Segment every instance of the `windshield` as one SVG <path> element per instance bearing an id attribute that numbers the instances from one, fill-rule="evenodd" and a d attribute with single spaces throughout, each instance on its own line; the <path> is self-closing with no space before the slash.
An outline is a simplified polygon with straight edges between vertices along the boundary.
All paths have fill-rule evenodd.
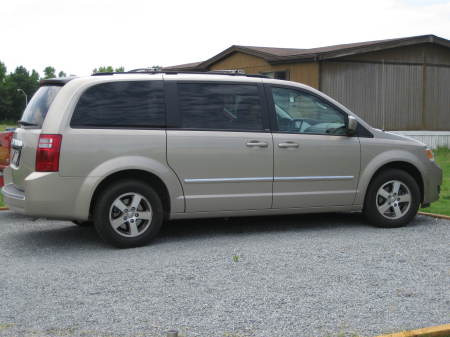
<path id="1" fill-rule="evenodd" d="M 61 88 L 61 86 L 41 86 L 38 90 L 33 96 L 31 100 L 27 106 L 22 116 L 21 120 L 28 123 L 35 124 L 40 127 L 42 127 L 43 122 L 52 102 Z"/>

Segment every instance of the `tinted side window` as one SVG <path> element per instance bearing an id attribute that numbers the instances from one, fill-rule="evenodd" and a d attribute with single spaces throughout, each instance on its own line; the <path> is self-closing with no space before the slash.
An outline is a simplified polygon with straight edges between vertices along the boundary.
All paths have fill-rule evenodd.
<path id="1" fill-rule="evenodd" d="M 165 127 L 165 110 L 163 86 L 162 81 L 124 81 L 120 82 L 102 83 L 89 88 L 82 95 L 74 111 L 71 122 L 72 127 Z"/>
<path id="2" fill-rule="evenodd" d="M 279 131 L 297 133 L 301 133 L 339 135 L 346 135 L 346 116 L 342 113 L 324 101 L 310 94 L 292 89 L 273 87 L 272 92 Z"/>
<path id="3" fill-rule="evenodd" d="M 257 86 L 253 85 L 241 84 L 203 83 L 178 83 L 179 99 L 179 103 L 181 115 L 181 127 L 191 129 L 233 130 L 252 130 L 256 131 L 263 130 L 262 113 L 262 105 Z"/>

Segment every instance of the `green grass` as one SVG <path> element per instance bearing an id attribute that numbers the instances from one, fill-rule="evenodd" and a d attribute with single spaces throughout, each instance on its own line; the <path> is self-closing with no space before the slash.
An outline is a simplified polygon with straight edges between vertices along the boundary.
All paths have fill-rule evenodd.
<path id="1" fill-rule="evenodd" d="M 440 148 L 434 151 L 436 163 L 440 166 L 443 171 L 443 183 L 441 187 L 440 199 L 436 202 L 432 203 L 430 207 L 428 208 L 421 209 L 422 211 L 427 212 L 446 215 L 450 215 L 450 149 L 444 148 Z"/>
<path id="2" fill-rule="evenodd" d="M 14 121 L 10 121 L 6 120 L 8 121 L 1 121 L 0 124 L 0 131 L 4 131 L 7 128 L 13 127 L 17 127 L 17 125 Z"/>

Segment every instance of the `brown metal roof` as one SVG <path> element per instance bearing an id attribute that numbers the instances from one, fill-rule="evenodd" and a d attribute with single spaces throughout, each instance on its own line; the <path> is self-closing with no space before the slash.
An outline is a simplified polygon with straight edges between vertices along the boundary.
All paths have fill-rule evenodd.
<path id="1" fill-rule="evenodd" d="M 418 44 L 425 43 L 434 43 L 445 47 L 450 48 L 450 41 L 446 39 L 433 35 L 423 35 L 410 37 L 344 44 L 307 49 L 289 48 L 283 48 L 263 47 L 234 45 L 226 49 L 220 53 L 205 61 L 163 68 L 169 70 L 207 70 L 209 66 L 236 52 L 240 52 L 262 58 L 269 63 L 273 64 L 314 61 L 337 58 L 352 55 Z"/>
<path id="2" fill-rule="evenodd" d="M 200 62 L 196 62 L 183 64 L 179 65 L 164 67 L 161 69 L 166 70 L 193 70 L 197 68 L 202 62 L 202 61 Z"/>

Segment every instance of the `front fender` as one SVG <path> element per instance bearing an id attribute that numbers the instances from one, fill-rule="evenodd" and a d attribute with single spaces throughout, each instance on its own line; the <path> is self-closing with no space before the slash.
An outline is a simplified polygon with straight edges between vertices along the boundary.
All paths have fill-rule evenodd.
<path id="1" fill-rule="evenodd" d="M 367 189 L 374 175 L 384 166 L 395 162 L 401 162 L 410 164 L 416 168 L 417 168 L 420 173 L 423 181 L 425 169 L 424 165 L 418 156 L 414 152 L 398 149 L 387 150 L 377 154 L 371 153 L 364 153 L 364 148 L 363 151 L 361 161 L 362 161 L 360 177 L 354 203 L 356 205 L 363 205 Z"/>

